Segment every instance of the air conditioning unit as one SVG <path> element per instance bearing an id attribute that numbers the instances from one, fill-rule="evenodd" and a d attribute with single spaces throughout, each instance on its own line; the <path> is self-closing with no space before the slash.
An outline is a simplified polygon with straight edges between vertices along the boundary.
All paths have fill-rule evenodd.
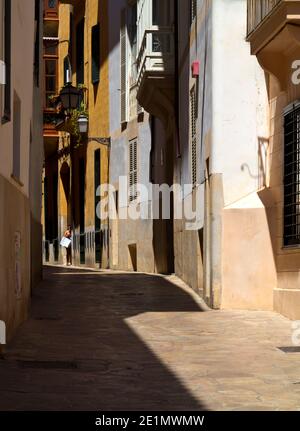
<path id="1" fill-rule="evenodd" d="M 4 85 L 6 83 L 5 72 L 5 64 L 1 59 L 0 62 L 0 84 Z"/>

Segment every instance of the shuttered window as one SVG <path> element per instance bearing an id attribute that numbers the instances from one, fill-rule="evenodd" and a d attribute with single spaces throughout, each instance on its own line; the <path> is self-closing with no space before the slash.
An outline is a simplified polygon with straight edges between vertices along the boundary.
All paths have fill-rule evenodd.
<path id="1" fill-rule="evenodd" d="M 121 121 L 122 123 L 126 122 L 128 117 L 127 96 L 127 42 L 126 19 L 126 9 L 123 9 L 121 13 L 121 22 L 120 41 L 121 59 L 120 63 L 121 71 L 120 69 L 121 77 Z"/>
<path id="2" fill-rule="evenodd" d="M 15 91 L 14 95 L 13 116 L 13 170 L 12 172 L 15 179 L 20 180 L 21 172 L 21 101 L 19 97 Z"/>
<path id="3" fill-rule="evenodd" d="M 73 37 L 74 23 L 74 19 L 73 14 L 74 13 L 70 12 L 69 25 L 69 47 L 68 52 L 70 60 L 71 66 L 73 63 L 72 64 L 73 57 Z"/>
<path id="4" fill-rule="evenodd" d="M 129 199 L 131 203 L 137 196 L 137 178 L 138 174 L 137 157 L 137 139 L 135 139 L 129 142 Z"/>
<path id="5" fill-rule="evenodd" d="M 38 88 L 39 86 L 39 75 L 40 55 L 40 0 L 35 0 L 35 22 L 36 28 L 35 37 L 34 58 L 34 73 L 35 83 Z"/>
<path id="6" fill-rule="evenodd" d="M 286 113 L 284 119 L 284 246 L 300 246 L 300 105 L 296 105 Z"/>
<path id="7" fill-rule="evenodd" d="M 11 115 L 11 0 L 5 0 L 4 7 L 4 55 L 5 71 L 5 75 L 6 79 L 4 89 L 4 110 L 2 120 L 3 123 L 11 120 Z"/>
<path id="8" fill-rule="evenodd" d="M 99 82 L 100 78 L 100 25 L 98 22 L 98 24 L 92 27 L 92 83 L 95 84 Z"/>
<path id="9" fill-rule="evenodd" d="M 190 126 L 191 148 L 191 170 L 192 184 L 194 187 L 197 183 L 197 106 L 196 91 L 196 87 L 194 86 L 191 91 L 190 94 Z"/>
<path id="10" fill-rule="evenodd" d="M 76 28 L 76 70 L 77 82 L 77 86 L 84 83 L 84 19 L 82 19 L 78 24 Z"/>
<path id="11" fill-rule="evenodd" d="M 191 21 L 192 23 L 195 19 L 197 15 L 197 0 L 190 0 L 191 16 Z"/>

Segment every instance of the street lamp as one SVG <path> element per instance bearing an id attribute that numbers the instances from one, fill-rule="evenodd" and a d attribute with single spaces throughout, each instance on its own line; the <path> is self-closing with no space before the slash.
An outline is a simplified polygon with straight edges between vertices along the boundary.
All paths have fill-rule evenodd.
<path id="1" fill-rule="evenodd" d="M 60 96 L 64 109 L 68 111 L 77 109 L 79 104 L 81 93 L 81 91 L 70 83 L 68 83 L 68 84 L 64 86 L 60 92 Z"/>
<path id="2" fill-rule="evenodd" d="M 86 115 L 82 114 L 78 117 L 77 123 L 78 122 L 79 129 L 80 133 L 87 133 L 88 127 L 88 117 Z"/>

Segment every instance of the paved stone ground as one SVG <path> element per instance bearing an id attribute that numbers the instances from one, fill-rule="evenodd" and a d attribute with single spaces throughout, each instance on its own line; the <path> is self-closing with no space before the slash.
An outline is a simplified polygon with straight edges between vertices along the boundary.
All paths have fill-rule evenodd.
<path id="1" fill-rule="evenodd" d="M 202 311 L 201 301 L 173 276 L 169 278 L 140 274 L 89 271 L 47 267 L 44 272 L 45 279 L 41 286 L 34 291 L 31 317 L 20 329 L 0 362 L 0 410 L 174 410 L 276 410 L 300 410 L 300 353 L 285 353 L 278 348 L 291 346 L 291 322 L 276 313 L 235 311 Z"/>

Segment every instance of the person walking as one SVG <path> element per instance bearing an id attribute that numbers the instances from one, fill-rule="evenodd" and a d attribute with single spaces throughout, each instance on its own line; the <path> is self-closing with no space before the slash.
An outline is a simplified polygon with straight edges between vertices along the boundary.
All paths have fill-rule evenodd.
<path id="1" fill-rule="evenodd" d="M 64 234 L 64 237 L 70 240 L 68 247 L 66 247 L 66 264 L 67 266 L 71 266 L 72 264 L 72 245 L 71 241 L 72 237 L 72 229 L 70 225 L 67 228 L 67 229 Z"/>

